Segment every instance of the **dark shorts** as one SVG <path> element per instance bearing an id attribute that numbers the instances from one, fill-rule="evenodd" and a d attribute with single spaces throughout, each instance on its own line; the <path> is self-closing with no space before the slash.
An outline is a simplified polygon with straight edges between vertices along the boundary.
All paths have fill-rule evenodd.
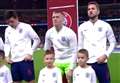
<path id="1" fill-rule="evenodd" d="M 110 83 L 110 76 L 109 69 L 107 63 L 102 63 L 100 64 L 96 62 L 97 63 L 88 64 L 91 65 L 93 69 L 94 69 L 99 82 L 100 83 Z"/>
<path id="2" fill-rule="evenodd" d="M 28 82 L 34 80 L 35 79 L 34 68 L 33 61 L 23 61 L 19 62 L 16 62 L 11 64 L 11 70 L 13 81 L 20 81 L 24 80 Z"/>

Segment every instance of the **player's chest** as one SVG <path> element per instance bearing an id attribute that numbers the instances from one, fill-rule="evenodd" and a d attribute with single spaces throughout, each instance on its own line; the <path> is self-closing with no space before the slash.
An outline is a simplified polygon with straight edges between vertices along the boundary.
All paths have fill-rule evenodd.
<path id="1" fill-rule="evenodd" d="M 54 34 L 50 35 L 50 39 L 52 42 L 56 42 L 67 43 L 69 42 L 69 36 L 65 33 L 52 33 Z"/>
<path id="2" fill-rule="evenodd" d="M 26 37 L 27 35 L 26 36 L 26 31 L 22 30 L 24 29 L 21 29 L 17 30 L 12 30 L 7 34 L 9 34 L 8 37 L 10 41 L 14 41 L 22 39 Z"/>
<path id="3" fill-rule="evenodd" d="M 98 39 L 106 36 L 106 32 L 107 32 L 106 28 L 100 26 L 94 27 L 96 26 L 92 27 L 91 27 L 83 29 L 82 32 L 83 36 L 91 38 L 98 38 Z"/>
<path id="4" fill-rule="evenodd" d="M 42 79 L 43 83 L 45 82 L 46 83 L 48 82 L 51 83 L 57 83 L 58 78 L 57 80 L 57 78 L 58 76 L 56 72 L 50 73 L 50 71 L 48 75 L 48 73 L 43 73 L 42 76 L 43 81 Z"/>
<path id="5" fill-rule="evenodd" d="M 75 77 L 78 79 L 86 79 L 86 80 L 91 78 L 91 72 L 87 71 L 80 71 L 82 72 L 77 72 L 75 73 Z"/>

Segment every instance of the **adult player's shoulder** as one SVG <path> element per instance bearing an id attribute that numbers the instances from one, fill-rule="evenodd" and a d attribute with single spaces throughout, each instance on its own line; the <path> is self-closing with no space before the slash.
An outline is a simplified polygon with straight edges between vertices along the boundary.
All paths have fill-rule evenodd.
<path id="1" fill-rule="evenodd" d="M 6 29 L 5 28 L 5 32 L 10 32 L 12 29 L 12 27 L 8 25 Z"/>
<path id="2" fill-rule="evenodd" d="M 20 26 L 23 27 L 28 28 L 26 27 L 31 27 L 31 25 L 27 23 L 21 22 L 20 21 Z"/>
<path id="3" fill-rule="evenodd" d="M 109 26 L 111 25 L 107 22 L 103 20 L 98 20 L 100 22 L 98 23 L 105 26 Z"/>
<path id="4" fill-rule="evenodd" d="M 79 29 L 83 29 L 87 27 L 87 25 L 88 27 L 90 22 L 88 21 L 84 21 L 83 24 L 82 22 L 78 28 Z"/>
<path id="5" fill-rule="evenodd" d="M 48 29 L 46 33 L 48 35 L 52 34 L 55 30 L 55 27 L 52 27 Z"/>
<path id="6" fill-rule="evenodd" d="M 64 31 L 64 32 L 69 35 L 70 34 L 71 35 L 76 33 L 69 27 L 65 26 L 64 27 L 63 25 Z M 67 33 L 66 32 L 67 30 Z"/>

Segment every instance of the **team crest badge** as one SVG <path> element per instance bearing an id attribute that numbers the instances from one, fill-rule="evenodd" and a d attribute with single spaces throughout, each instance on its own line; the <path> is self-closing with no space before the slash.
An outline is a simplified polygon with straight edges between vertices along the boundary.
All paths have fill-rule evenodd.
<path id="1" fill-rule="evenodd" d="M 79 74 L 76 74 L 76 76 L 79 76 Z"/>
<path id="2" fill-rule="evenodd" d="M 54 72 L 52 76 L 55 77 L 56 77 L 56 73 Z"/>
<path id="3" fill-rule="evenodd" d="M 89 73 L 86 73 L 86 78 L 87 78 L 91 75 Z"/>
<path id="4" fill-rule="evenodd" d="M 98 31 L 101 32 L 102 30 L 101 26 L 99 29 L 98 27 Z"/>
<path id="5" fill-rule="evenodd" d="M 1 72 L 0 77 L 3 77 L 4 75 L 4 73 L 2 73 Z"/>
<path id="6" fill-rule="evenodd" d="M 62 37 L 62 41 L 65 41 L 65 37 Z"/>
<path id="7" fill-rule="evenodd" d="M 22 33 L 24 31 L 21 29 L 19 29 L 19 33 Z"/>

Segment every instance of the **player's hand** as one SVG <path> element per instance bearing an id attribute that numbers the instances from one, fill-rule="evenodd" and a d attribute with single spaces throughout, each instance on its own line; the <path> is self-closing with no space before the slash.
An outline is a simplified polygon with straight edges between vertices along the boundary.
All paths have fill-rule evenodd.
<path id="1" fill-rule="evenodd" d="M 66 76 L 68 81 L 71 81 L 73 73 L 73 70 L 69 70 Z"/>
<path id="2" fill-rule="evenodd" d="M 6 57 L 5 59 L 8 64 L 12 64 L 13 63 L 12 59 L 11 61 L 9 57 Z"/>
<path id="3" fill-rule="evenodd" d="M 32 61 L 32 55 L 29 54 L 28 53 L 24 59 L 26 61 Z"/>
<path id="4" fill-rule="evenodd" d="M 107 56 L 105 55 L 103 55 L 101 56 L 97 59 L 98 64 L 99 63 L 104 63 L 107 58 Z"/>

